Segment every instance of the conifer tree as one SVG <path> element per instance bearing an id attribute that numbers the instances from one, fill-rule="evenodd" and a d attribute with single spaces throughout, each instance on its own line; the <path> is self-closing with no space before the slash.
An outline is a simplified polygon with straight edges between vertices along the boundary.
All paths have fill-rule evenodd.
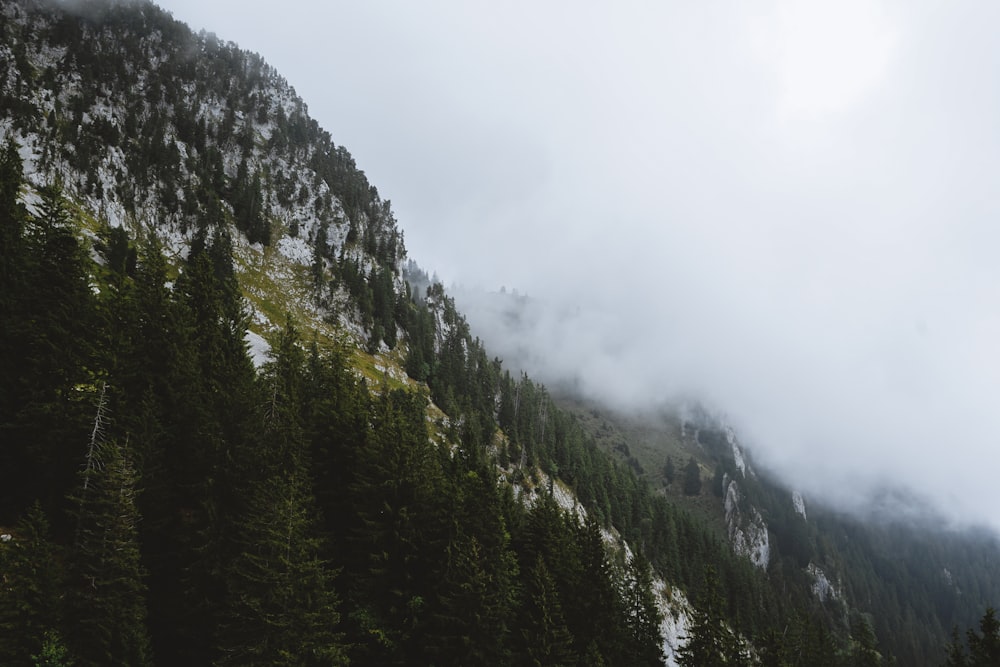
<path id="1" fill-rule="evenodd" d="M 320 556 L 320 540 L 315 537 L 311 493 L 303 470 L 292 470 L 286 474 L 278 473 L 254 485 L 244 519 L 239 523 L 238 554 L 226 570 L 227 595 L 220 635 L 220 665 L 347 665 L 341 636 L 337 631 L 339 616 L 331 576 Z"/>
<path id="2" fill-rule="evenodd" d="M 694 457 L 691 457 L 685 467 L 684 484 L 683 488 L 685 495 L 697 495 L 700 493 L 702 484 L 700 476 L 700 468 Z"/>
<path id="3" fill-rule="evenodd" d="M 947 656 L 943 667 L 968 667 L 968 656 L 963 642 L 959 635 L 958 628 L 953 628 L 951 639 L 946 648 Z"/>
<path id="4" fill-rule="evenodd" d="M 25 234 L 27 214 L 19 200 L 23 179 L 22 164 L 16 143 L 9 139 L 0 151 L 0 368 L 6 369 L 0 378 L 0 438 L 5 444 L 0 449 L 0 485 L 4 490 L 4 502 L 0 504 L 0 517 L 12 523 L 29 501 L 27 491 L 22 488 L 27 471 L 25 425 L 17 416 L 27 403 L 27 377 L 22 374 L 30 337 L 27 313 L 28 249 Z"/>
<path id="5" fill-rule="evenodd" d="M 189 477 L 185 491 L 189 517 L 185 530 L 187 560 L 181 578 L 187 613 L 182 622 L 185 649 L 196 655 L 210 655 L 214 644 L 213 629 L 219 626 L 225 592 L 223 582 L 227 566 L 238 552 L 236 541 L 237 521 L 244 514 L 247 484 L 257 478 L 255 458 L 262 429 L 263 402 L 245 340 L 247 317 L 233 266 L 232 245 L 226 230 L 216 229 L 207 247 L 193 248 L 177 284 L 190 337 L 197 382 L 191 395 L 184 398 L 197 404 L 197 427 L 190 441 L 183 443 Z"/>
<path id="6" fill-rule="evenodd" d="M 446 501 L 454 508 L 452 534 L 446 549 L 446 557 L 432 620 L 429 657 L 435 664 L 506 664 L 510 656 L 510 629 L 513 622 L 517 565 L 503 512 L 503 499 L 490 474 L 489 464 L 464 448 L 452 458 L 445 484 Z"/>
<path id="7" fill-rule="evenodd" d="M 316 534 L 315 509 L 308 473 L 307 447 L 301 425 L 300 401 L 304 371 L 304 356 L 300 348 L 297 333 L 289 317 L 263 373 L 264 393 L 269 396 L 261 448 L 257 455 L 261 476 L 246 487 L 245 510 L 236 527 L 235 557 L 226 570 L 227 596 L 220 637 L 221 665 L 338 665 L 347 663 L 339 635 L 335 630 L 339 620 L 331 576 L 320 556 L 322 547 Z"/>
<path id="8" fill-rule="evenodd" d="M 662 617 L 656 604 L 652 586 L 652 572 L 648 561 L 642 554 L 636 553 L 628 565 L 624 589 L 624 614 L 632 642 L 633 664 L 659 665 L 662 661 L 661 638 L 659 628 Z"/>
<path id="9" fill-rule="evenodd" d="M 671 456 L 668 456 L 665 463 L 664 468 L 664 476 L 668 484 L 672 484 L 674 481 L 676 472 L 675 465 Z"/>
<path id="10" fill-rule="evenodd" d="M 356 520 L 347 537 L 351 553 L 346 560 L 352 573 L 352 619 L 360 636 L 366 639 L 366 645 L 359 647 L 359 660 L 391 664 L 414 660 L 421 650 L 421 638 L 431 615 L 428 606 L 433 599 L 445 552 L 448 524 L 447 507 L 442 498 L 441 466 L 438 457 L 428 439 L 424 397 L 401 390 L 391 390 L 381 396 L 374 411 L 369 441 L 358 454 L 357 471 L 350 490 Z"/>
<path id="11" fill-rule="evenodd" d="M 91 370 L 94 312 L 88 272 L 90 261 L 76 236 L 71 217 L 59 185 L 42 188 L 38 215 L 30 218 L 24 228 L 24 281 L 17 278 L 21 271 L 15 265 L 11 298 L 17 309 L 12 323 L 3 327 L 11 357 L 4 373 L 4 414 L 0 416 L 7 460 L 0 475 L 0 484 L 14 501 L 4 506 L 19 512 L 38 497 L 54 522 L 62 516 L 51 512 L 61 507 L 73 484 L 75 456 L 71 445 L 85 439 L 89 392 L 84 390 L 92 386 Z"/>
<path id="12" fill-rule="evenodd" d="M 686 644 L 679 650 L 678 663 L 683 667 L 716 667 L 749 665 L 749 660 L 740 641 L 728 626 L 724 614 L 723 601 L 718 591 L 718 581 L 715 569 L 708 565 L 705 569 L 703 586 L 697 601 L 694 617 Z"/>
<path id="13" fill-rule="evenodd" d="M 969 652 L 969 664 L 973 667 L 984 667 L 988 665 L 1000 665 L 1000 619 L 997 618 L 995 608 L 989 607 L 980 620 L 978 633 L 970 629 L 967 633 Z"/>
<path id="14" fill-rule="evenodd" d="M 67 600 L 67 642 L 74 658 L 81 667 L 114 664 L 143 665 L 151 663 L 146 624 L 145 588 L 142 578 L 138 538 L 139 516 L 136 505 L 137 476 L 127 457 L 127 450 L 116 442 L 92 442 L 74 499 L 76 503 L 76 537 L 71 551 Z"/>
<path id="15" fill-rule="evenodd" d="M 561 667 L 575 664 L 576 657 L 573 651 L 573 638 L 566 624 L 561 603 L 555 583 L 543 559 L 539 556 L 528 572 L 528 578 L 524 588 L 523 621 L 521 629 L 521 637 L 524 653 L 524 663 L 540 667 Z"/>
<path id="16" fill-rule="evenodd" d="M 0 616 L 0 636 L 5 638 L 0 644 L 0 665 L 30 664 L 32 656 L 41 653 L 47 633 L 55 632 L 61 625 L 59 601 L 63 579 L 63 573 L 58 561 L 58 549 L 49 536 L 49 524 L 37 501 L 19 522 L 11 537 L 0 543 Z"/>

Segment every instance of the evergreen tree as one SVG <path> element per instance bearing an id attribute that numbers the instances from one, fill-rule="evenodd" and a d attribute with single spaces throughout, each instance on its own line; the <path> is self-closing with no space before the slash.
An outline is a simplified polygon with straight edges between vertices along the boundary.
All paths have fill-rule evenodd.
<path id="1" fill-rule="evenodd" d="M 1000 665 L 1000 622 L 997 618 L 995 608 L 989 607 L 980 620 L 978 633 L 970 629 L 967 633 L 969 652 L 969 663 L 971 667 L 982 667 Z"/>
<path id="2" fill-rule="evenodd" d="M 63 581 L 63 573 L 58 560 L 57 547 L 50 541 L 48 521 L 37 502 L 19 522 L 10 539 L 0 543 L 0 605 L 0 636 L 5 638 L 0 644 L 0 664 L 10 665 L 29 664 L 32 656 L 41 653 L 48 634 L 61 627 L 59 603 Z"/>
<path id="3" fill-rule="evenodd" d="M 320 541 L 314 535 L 310 490 L 301 469 L 285 475 L 277 474 L 263 482 L 253 485 L 248 510 L 239 525 L 239 552 L 227 570 L 227 596 L 220 634 L 220 665 L 347 665 L 341 634 L 335 631 L 340 621 L 331 576 L 320 556 Z"/>
<path id="4" fill-rule="evenodd" d="M 149 646 L 146 626 L 145 587 L 142 580 L 138 538 L 139 517 L 135 501 L 137 476 L 126 456 L 127 451 L 116 442 L 92 442 L 79 487 L 75 492 L 77 529 L 70 560 L 70 578 L 67 596 L 67 645 L 80 666 L 118 664 L 141 665 L 150 664 Z"/>
<path id="5" fill-rule="evenodd" d="M 7 358 L 5 372 L 0 434 L 4 435 L 4 463 L 0 485 L 9 496 L 3 510 L 21 512 L 37 497 L 54 521 L 60 518 L 65 496 L 71 491 L 75 469 L 72 444 L 85 440 L 89 393 L 92 383 L 91 366 L 94 338 L 94 299 L 89 283 L 90 260 L 75 233 L 75 228 L 59 186 L 42 188 L 38 215 L 31 218 L 25 228 L 24 262 L 6 267 L 14 283 L 6 286 L 14 290 L 8 302 L 6 293 L 0 300 L 16 308 L 14 320 L 3 325 Z M 18 221 L 7 219 L 7 230 Z M 25 271 L 23 281 L 18 278 L 22 267 Z"/>
<path id="6" fill-rule="evenodd" d="M 297 333 L 289 317 L 261 377 L 269 399 L 262 446 L 257 458 L 262 477 L 250 483 L 245 500 L 246 509 L 236 528 L 235 557 L 226 570 L 227 596 L 220 636 L 220 665 L 338 665 L 347 663 L 339 635 L 334 631 L 340 620 L 330 574 L 321 558 L 321 544 L 316 534 L 315 509 L 309 480 L 306 442 L 301 426 L 301 395 L 305 368 Z"/>
<path id="7" fill-rule="evenodd" d="M 862 615 L 858 615 L 852 624 L 851 649 L 851 664 L 855 667 L 877 667 L 882 664 L 882 657 L 878 651 L 876 644 L 876 638 L 870 620 Z"/>
<path id="8" fill-rule="evenodd" d="M 350 551 L 346 562 L 352 574 L 350 603 L 354 610 L 351 618 L 359 638 L 366 640 L 358 648 L 357 661 L 397 664 L 418 659 L 423 649 L 423 634 L 431 617 L 428 605 L 433 599 L 445 554 L 449 522 L 442 487 L 442 471 L 438 457 L 429 441 L 425 417 L 426 403 L 422 396 L 401 390 L 391 390 L 380 396 L 373 412 L 369 440 L 358 454 L 357 469 L 350 492 L 354 509 L 354 523 L 347 537 Z"/>
<path id="9" fill-rule="evenodd" d="M 25 230 L 27 214 L 19 199 L 23 178 L 21 161 L 16 143 L 9 139 L 0 150 L 0 367 L 7 369 L 18 369 L 25 349 L 26 337 L 24 313 L 28 270 Z M 5 442 L 9 442 L 10 433 L 8 421 L 17 404 L 20 382 L 11 377 L 0 382 L 0 435 Z M 6 459 L 0 462 L 0 468 L 10 470 L 9 464 Z M 10 446 L 3 449 L 6 454 Z"/>
<path id="10" fill-rule="evenodd" d="M 648 560 L 641 554 L 635 554 L 628 566 L 624 587 L 624 613 L 632 642 L 633 664 L 660 665 L 662 661 L 660 626 L 662 617 L 656 604 L 652 584 L 652 574 Z"/>
<path id="11" fill-rule="evenodd" d="M 539 557 L 528 571 L 528 578 L 524 589 L 523 618 L 521 637 L 524 653 L 524 664 L 540 667 L 559 667 L 572 665 L 577 661 L 573 649 L 573 638 L 566 624 L 556 586 L 543 558 Z"/>
<path id="12" fill-rule="evenodd" d="M 718 591 L 718 580 L 714 568 L 707 566 L 705 570 L 703 587 L 698 597 L 693 620 L 686 644 L 679 650 L 678 663 L 683 667 L 712 667 L 749 665 L 749 659 L 741 642 L 728 625 L 724 612 L 723 601 Z"/>
<path id="13" fill-rule="evenodd" d="M 38 654 L 31 655 L 32 663 L 37 667 L 71 667 L 75 663 L 69 653 L 60 634 L 56 631 L 49 631 L 44 634 L 41 648 Z"/>
<path id="14" fill-rule="evenodd" d="M 700 493 L 702 484 L 700 474 L 700 468 L 694 457 L 691 457 L 685 467 L 684 488 L 683 488 L 685 495 L 693 496 Z"/>
<path id="15" fill-rule="evenodd" d="M 969 663 L 967 654 L 964 643 L 959 635 L 958 628 L 954 627 L 952 633 L 951 640 L 947 646 L 947 657 L 943 667 L 967 667 Z"/>
<path id="16" fill-rule="evenodd" d="M 482 450 L 474 449 L 466 455 L 466 449 L 452 457 L 445 481 L 446 502 L 454 508 L 450 538 L 429 633 L 429 659 L 436 664 L 507 664 L 510 657 L 510 632 L 514 617 L 518 567 L 504 515 L 504 499 L 490 472 L 490 464 L 477 456 Z"/>

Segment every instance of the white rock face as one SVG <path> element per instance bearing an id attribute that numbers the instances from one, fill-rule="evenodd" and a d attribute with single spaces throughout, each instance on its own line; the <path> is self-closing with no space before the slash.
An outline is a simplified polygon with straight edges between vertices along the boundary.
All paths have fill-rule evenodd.
<path id="1" fill-rule="evenodd" d="M 793 491 L 792 496 L 792 500 L 795 511 L 799 514 L 805 519 L 807 518 L 804 500 L 801 494 L 797 491 Z"/>
<path id="2" fill-rule="evenodd" d="M 763 518 L 755 508 L 751 508 L 749 516 L 739 508 L 741 496 L 737 482 L 733 480 L 728 483 L 726 492 L 725 503 L 726 522 L 731 545 L 736 554 L 748 557 L 755 566 L 762 569 L 766 569 L 769 563 L 770 552 L 768 530 Z"/>
<path id="3" fill-rule="evenodd" d="M 669 667 L 678 667 L 677 656 L 680 649 L 687 641 L 692 620 L 692 608 L 686 597 L 678 590 L 670 591 L 664 582 L 658 579 L 653 582 L 658 607 L 663 619 L 660 626 L 660 632 L 662 639 L 662 649 L 666 660 L 665 664 Z"/>
<path id="4" fill-rule="evenodd" d="M 747 474 L 747 468 L 742 451 L 737 443 L 734 431 L 731 427 L 726 427 L 725 431 L 725 435 L 727 442 L 731 447 L 734 460 L 736 466 L 745 478 Z"/>
<path id="5" fill-rule="evenodd" d="M 247 331 L 245 338 L 248 344 L 251 358 L 255 367 L 259 368 L 265 363 L 270 360 L 270 352 L 271 348 L 267 341 L 259 335 L 251 331 Z"/>
<path id="6" fill-rule="evenodd" d="M 835 600 L 839 598 L 840 594 L 830 581 L 822 569 L 812 563 L 807 566 L 807 571 L 813 578 L 813 583 L 811 587 L 812 592 L 820 602 L 824 602 L 828 600 Z"/>

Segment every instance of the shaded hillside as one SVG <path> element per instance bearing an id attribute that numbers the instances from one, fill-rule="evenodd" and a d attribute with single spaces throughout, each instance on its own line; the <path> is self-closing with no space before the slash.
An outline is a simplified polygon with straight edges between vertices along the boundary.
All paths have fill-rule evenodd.
<path id="1" fill-rule="evenodd" d="M 991 532 L 952 528 L 916 498 L 886 491 L 884 501 L 865 518 L 842 514 L 808 496 L 809 480 L 799 480 L 793 489 L 753 463 L 752 452 L 746 452 L 727 428 L 701 411 L 664 409 L 656 413 L 626 414 L 571 396 L 560 396 L 557 402 L 566 407 L 609 453 L 639 471 L 646 482 L 732 539 L 734 527 L 730 484 L 737 483 L 740 507 L 757 509 L 768 534 L 769 559 L 765 569 L 771 582 L 786 588 L 810 588 L 814 597 L 848 619 L 857 614 L 868 618 L 883 647 L 903 664 L 935 664 L 944 660 L 943 650 L 953 627 L 974 627 L 987 607 L 1000 597 L 1000 582 L 995 575 L 1000 545 Z M 696 494 L 685 490 L 685 466 L 694 458 L 703 483 Z"/>

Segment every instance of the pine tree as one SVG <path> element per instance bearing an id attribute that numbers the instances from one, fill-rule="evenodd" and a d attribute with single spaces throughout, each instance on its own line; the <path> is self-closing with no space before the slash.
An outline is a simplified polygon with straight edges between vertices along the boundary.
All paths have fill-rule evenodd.
<path id="1" fill-rule="evenodd" d="M 959 635 L 958 628 L 954 627 L 952 633 L 951 640 L 946 647 L 947 653 L 947 658 L 944 667 L 968 667 L 968 657 L 964 643 Z"/>
<path id="2" fill-rule="evenodd" d="M 10 665 L 29 664 L 32 656 L 42 651 L 46 635 L 61 627 L 59 599 L 61 595 L 63 573 L 59 563 L 57 547 L 51 541 L 48 522 L 39 504 L 35 503 L 20 521 L 8 541 L 0 542 L 0 605 L 0 635 L 6 639 L 0 642 L 0 664 Z"/>
<path id="3" fill-rule="evenodd" d="M 0 376 L 0 439 L 4 444 L 0 449 L 0 487 L 4 490 L 0 506 L 0 521 L 13 522 L 30 501 L 30 489 L 23 489 L 27 472 L 29 441 L 25 433 L 27 425 L 17 415 L 26 407 L 29 377 L 26 373 L 25 358 L 30 342 L 28 310 L 29 262 L 26 234 L 27 214 L 19 199 L 23 180 L 22 165 L 16 143 L 9 139 L 0 151 L 0 368 L 6 369 Z"/>
<path id="4" fill-rule="evenodd" d="M 45 633 L 39 653 L 31 656 L 32 664 L 36 667 L 72 667 L 75 663 L 65 645 L 63 638 L 58 632 L 53 630 Z"/>
<path id="5" fill-rule="evenodd" d="M 350 604 L 355 608 L 351 619 L 365 644 L 358 647 L 360 661 L 396 664 L 416 659 L 422 650 L 421 638 L 431 617 L 429 605 L 434 598 L 447 545 L 449 520 L 441 491 L 442 473 L 438 455 L 429 441 L 425 417 L 426 403 L 422 396 L 401 390 L 391 390 L 381 396 L 374 410 L 369 440 L 358 454 L 357 471 L 350 489 L 355 521 L 347 537 L 351 552 L 346 560 L 352 575 Z"/>
<path id="6" fill-rule="evenodd" d="M 176 288 L 180 293 L 197 381 L 190 395 L 183 398 L 197 418 L 190 442 L 180 442 L 189 478 L 183 480 L 187 516 L 183 537 L 186 543 L 179 588 L 185 599 L 186 615 L 179 619 L 183 650 L 194 656 L 212 655 L 216 641 L 212 634 L 219 625 L 225 596 L 224 577 L 228 564 L 237 553 L 237 522 L 246 510 L 247 485 L 260 477 L 255 456 L 260 450 L 263 400 L 245 341 L 247 317 L 235 273 L 230 238 L 225 230 L 215 230 L 209 246 L 192 250 Z"/>
<path id="7" fill-rule="evenodd" d="M 718 581 L 715 569 L 708 565 L 705 569 L 703 586 L 698 598 L 693 620 L 686 644 L 680 649 L 677 663 L 683 667 L 712 667 L 749 665 L 749 659 L 740 641 L 728 626 L 724 614 L 723 601 L 718 591 Z"/>
<path id="8" fill-rule="evenodd" d="M 700 476 L 700 468 L 694 457 L 691 457 L 685 467 L 684 486 L 683 490 L 685 494 L 690 496 L 699 494 L 701 489 L 702 484 Z"/>
<path id="9" fill-rule="evenodd" d="M 852 624 L 851 651 L 852 665 L 856 667 L 877 667 L 882 664 L 882 657 L 877 649 L 875 634 L 870 620 L 862 615 L 858 615 Z"/>
<path id="10" fill-rule="evenodd" d="M 113 441 L 92 443 L 75 497 L 76 505 L 76 536 L 70 558 L 70 577 L 67 595 L 67 644 L 80 667 L 114 664 L 143 665 L 150 663 L 149 647 L 146 624 L 145 588 L 142 578 L 138 538 L 139 516 L 136 505 L 137 476 L 128 459 L 126 448 Z"/>
<path id="11" fill-rule="evenodd" d="M 652 586 L 652 573 L 648 560 L 641 554 L 635 554 L 628 566 L 624 589 L 624 613 L 632 642 L 633 664 L 660 665 L 662 661 L 661 638 L 659 628 L 662 618 L 656 603 Z"/>
<path id="12" fill-rule="evenodd" d="M 245 510 L 236 527 L 236 555 L 226 571 L 227 595 L 220 636 L 221 665 L 338 665 L 347 663 L 340 636 L 335 630 L 339 620 L 331 575 L 321 557 L 321 545 L 316 533 L 315 508 L 309 481 L 307 446 L 301 424 L 301 397 L 305 368 L 297 333 L 289 317 L 262 375 L 265 393 L 269 398 L 261 449 L 257 454 L 260 476 L 245 488 Z"/>
<path id="13" fill-rule="evenodd" d="M 239 526 L 238 542 L 240 551 L 226 571 L 227 596 L 220 635 L 220 665 L 347 665 L 341 634 L 336 631 L 338 625 L 337 598 L 333 591 L 331 574 L 320 557 L 320 540 L 315 537 L 311 493 L 303 471 L 297 470 L 286 474 L 277 474 L 253 486 L 248 509 Z"/>
<path id="14" fill-rule="evenodd" d="M 1000 622 L 997 618 L 995 608 L 989 607 L 979 622 L 979 633 L 970 629 L 967 633 L 969 652 L 969 664 L 973 667 L 982 667 L 1000 665 Z"/>
<path id="15" fill-rule="evenodd" d="M 58 185 L 42 188 L 38 215 L 30 218 L 25 228 L 24 281 L 17 277 L 21 269 L 12 267 L 15 293 L 10 296 L 16 309 L 13 321 L 3 325 L 10 355 L 2 383 L 5 404 L 0 432 L 4 437 L 4 457 L 0 485 L 11 501 L 4 503 L 6 511 L 21 512 L 37 497 L 54 521 L 60 518 L 63 500 L 73 486 L 74 470 L 72 444 L 85 439 L 92 374 L 94 303 L 89 281 L 90 260 L 76 235 L 75 227 Z"/>
<path id="16" fill-rule="evenodd" d="M 446 548 L 446 556 L 428 633 L 428 659 L 435 664 L 507 664 L 510 657 L 510 629 L 513 622 L 516 590 L 517 564 L 503 512 L 503 498 L 490 473 L 489 464 L 476 456 L 480 450 L 464 448 L 452 458 L 445 482 L 445 502 L 454 508 L 451 529 L 453 533 Z"/>
<path id="17" fill-rule="evenodd" d="M 524 588 L 523 621 L 521 634 L 525 663 L 539 667 L 557 667 L 573 665 L 577 660 L 573 650 L 573 639 L 563 615 L 562 606 L 555 583 L 543 559 L 539 557 L 528 571 L 528 578 Z"/>

